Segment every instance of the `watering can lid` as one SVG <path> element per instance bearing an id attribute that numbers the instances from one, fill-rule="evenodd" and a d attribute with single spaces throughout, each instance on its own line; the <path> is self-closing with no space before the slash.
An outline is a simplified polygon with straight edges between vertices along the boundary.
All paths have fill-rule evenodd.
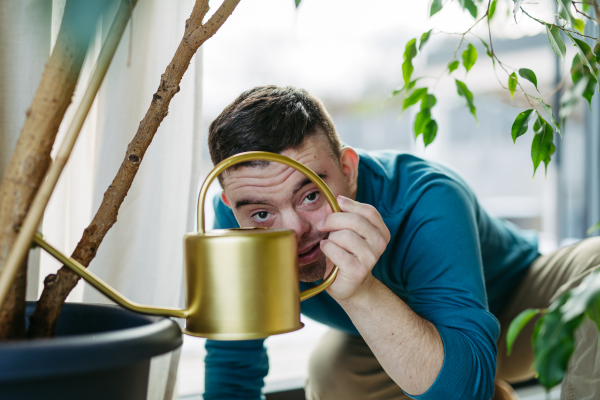
<path id="1" fill-rule="evenodd" d="M 253 227 L 248 227 L 246 228 L 218 229 L 205 232 L 206 233 L 191 232 L 186 234 L 185 237 L 196 236 L 209 237 L 232 236 L 243 236 L 266 235 L 275 235 L 273 236 L 287 235 L 291 234 L 295 235 L 295 231 L 291 229 L 277 228 Z"/>

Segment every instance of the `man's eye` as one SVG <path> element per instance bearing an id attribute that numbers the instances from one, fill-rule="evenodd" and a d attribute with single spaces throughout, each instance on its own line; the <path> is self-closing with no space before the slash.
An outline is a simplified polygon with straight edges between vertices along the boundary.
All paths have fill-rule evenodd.
<path id="1" fill-rule="evenodd" d="M 264 222 L 269 217 L 270 213 L 265 211 L 261 211 L 254 214 L 252 216 L 253 219 L 258 222 Z"/>
<path id="2" fill-rule="evenodd" d="M 303 201 L 304 204 L 308 204 L 313 202 L 317 200 L 319 193 L 318 191 L 315 191 L 306 196 Z"/>

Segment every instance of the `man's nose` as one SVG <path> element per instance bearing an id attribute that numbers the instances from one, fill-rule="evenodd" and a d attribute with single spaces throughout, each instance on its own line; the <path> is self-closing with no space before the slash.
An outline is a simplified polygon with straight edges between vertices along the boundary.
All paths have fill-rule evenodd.
<path id="1" fill-rule="evenodd" d="M 293 210 L 282 215 L 282 228 L 293 229 L 296 233 L 298 242 L 306 233 L 310 232 L 311 228 L 310 222 Z"/>

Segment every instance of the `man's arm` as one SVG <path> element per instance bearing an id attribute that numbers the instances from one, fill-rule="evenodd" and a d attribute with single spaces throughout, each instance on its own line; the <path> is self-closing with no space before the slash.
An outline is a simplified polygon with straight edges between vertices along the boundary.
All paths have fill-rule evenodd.
<path id="1" fill-rule="evenodd" d="M 388 288 L 371 275 L 371 270 L 383 252 L 389 236 L 381 218 L 372 207 L 349 200 L 342 199 L 340 206 L 344 212 L 331 214 L 325 221 L 322 230 L 331 232 L 327 241 L 322 244 L 323 251 L 340 269 L 340 274 L 328 291 L 345 310 L 388 374 L 411 396 L 424 399 L 437 398 L 443 392 L 446 398 L 483 399 L 492 397 L 495 368 L 495 342 L 499 329 L 493 316 L 487 312 L 475 218 L 462 193 L 451 185 L 444 184 L 433 187 L 420 197 L 410 217 L 418 219 L 417 223 L 409 224 L 414 231 L 402 236 L 403 240 L 410 238 L 410 247 L 402 265 L 394 266 L 402 271 L 397 277 L 405 283 L 409 296 L 410 307 Z M 446 205 L 453 211 L 449 214 Z"/>
<path id="2" fill-rule="evenodd" d="M 262 389 L 264 385 L 264 379 L 268 371 L 268 362 L 267 353 L 262 340 L 234 341 L 221 341 L 207 340 L 206 345 L 207 354 L 205 360 L 205 385 L 204 400 L 223 399 L 242 399 L 255 400 L 262 399 Z"/>
<path id="3" fill-rule="evenodd" d="M 441 370 L 444 358 L 444 347 L 438 331 L 432 323 L 420 317 L 396 295 L 372 275 L 368 275 L 360 290 L 355 296 L 339 301 L 382 366 L 401 388 L 413 396 L 423 394 L 431 387 Z"/>

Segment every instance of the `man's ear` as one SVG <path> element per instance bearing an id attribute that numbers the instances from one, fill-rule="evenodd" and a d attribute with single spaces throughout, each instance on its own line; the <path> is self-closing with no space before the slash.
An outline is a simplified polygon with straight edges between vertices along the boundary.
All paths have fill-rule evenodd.
<path id="1" fill-rule="evenodd" d="M 355 193 L 357 189 L 358 174 L 359 156 L 353 148 L 347 146 L 342 148 L 340 158 L 340 165 L 343 173 L 347 180 L 351 193 Z"/>
<path id="2" fill-rule="evenodd" d="M 228 199 L 225 194 L 224 190 L 222 190 L 221 195 L 221 199 L 227 206 L 231 208 L 231 205 Z"/>

